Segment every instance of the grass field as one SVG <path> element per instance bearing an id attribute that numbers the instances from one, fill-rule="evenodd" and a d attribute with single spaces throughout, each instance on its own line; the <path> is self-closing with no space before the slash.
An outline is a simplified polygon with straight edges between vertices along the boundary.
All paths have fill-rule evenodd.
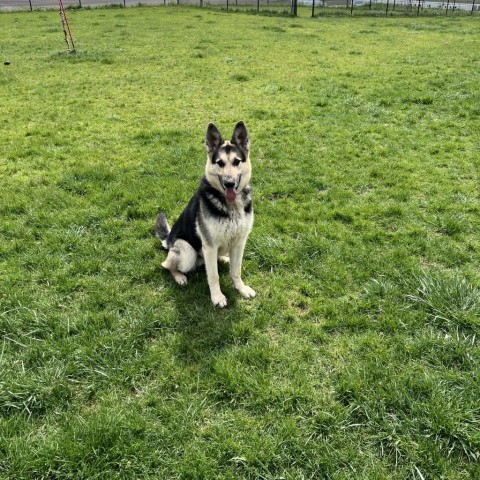
<path id="1" fill-rule="evenodd" d="M 379 479 L 480 479 L 479 335 L 480 331 L 479 204 L 480 109 L 478 40 L 479 18 L 282 18 L 175 7 L 69 11 L 69 17 L 78 52 L 66 54 L 58 12 L 0 14 L 0 479 Z M 207 122 L 214 121 L 227 136 L 240 118 L 249 126 L 252 148 L 255 225 L 246 249 L 243 277 L 259 294 L 249 302 L 236 295 L 225 267 L 221 267 L 222 288 L 230 304 L 224 311 L 212 308 L 204 271 L 190 274 L 188 288 L 178 287 L 160 265 L 165 256 L 154 236 L 154 218 L 161 209 L 173 220 L 182 210 L 201 178 L 206 157 L 203 144 Z"/>

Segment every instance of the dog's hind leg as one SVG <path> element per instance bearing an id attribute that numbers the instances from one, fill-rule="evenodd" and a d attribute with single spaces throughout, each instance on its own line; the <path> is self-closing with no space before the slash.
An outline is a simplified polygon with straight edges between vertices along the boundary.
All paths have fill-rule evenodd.
<path id="1" fill-rule="evenodd" d="M 229 252 L 229 250 L 224 248 L 218 250 L 218 260 L 226 264 L 230 263 Z"/>
<path id="2" fill-rule="evenodd" d="M 169 250 L 166 260 L 162 264 L 162 266 L 170 271 L 176 282 L 180 285 L 187 285 L 187 278 L 185 274 L 195 269 L 197 258 L 197 253 L 189 243 L 181 239 L 177 239 Z"/>

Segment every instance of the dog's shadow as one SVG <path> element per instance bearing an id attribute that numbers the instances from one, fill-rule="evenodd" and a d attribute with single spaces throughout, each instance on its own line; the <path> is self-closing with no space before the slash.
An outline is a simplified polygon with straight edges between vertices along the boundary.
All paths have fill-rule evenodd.
<path id="1" fill-rule="evenodd" d="M 229 266 L 219 261 L 219 271 L 221 288 L 227 298 L 228 307 L 221 309 L 212 305 L 210 294 L 204 267 L 200 267 L 195 271 L 188 274 L 188 284 L 184 286 L 177 285 L 166 270 L 159 273 L 160 277 L 165 275 L 164 282 L 168 287 L 176 308 L 177 317 L 176 328 L 178 334 L 178 341 L 176 347 L 176 353 L 182 360 L 188 363 L 204 360 L 206 356 L 213 355 L 235 341 L 234 328 L 238 318 L 238 313 L 236 309 L 238 294 L 231 283 L 229 275 Z"/>

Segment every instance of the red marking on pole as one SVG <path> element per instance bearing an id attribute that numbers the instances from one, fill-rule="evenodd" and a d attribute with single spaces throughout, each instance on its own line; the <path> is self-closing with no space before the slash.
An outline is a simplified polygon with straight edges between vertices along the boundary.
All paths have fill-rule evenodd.
<path id="1" fill-rule="evenodd" d="M 75 51 L 75 46 L 73 38 L 71 31 L 66 14 L 64 6 L 62 0 L 58 0 L 59 7 L 63 18 L 67 27 L 68 32 L 70 39 L 72 47 L 72 51 Z"/>

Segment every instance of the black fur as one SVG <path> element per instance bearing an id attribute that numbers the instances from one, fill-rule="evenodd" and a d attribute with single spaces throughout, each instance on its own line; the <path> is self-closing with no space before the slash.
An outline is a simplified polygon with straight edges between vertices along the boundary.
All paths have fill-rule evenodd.
<path id="1" fill-rule="evenodd" d="M 181 239 L 186 241 L 197 251 L 201 251 L 201 241 L 196 232 L 196 220 L 199 209 L 200 202 L 199 189 L 191 199 L 185 209 L 181 214 L 173 226 L 168 237 L 168 241 L 167 243 L 169 248 L 173 245 L 176 239 Z"/>
<path id="2" fill-rule="evenodd" d="M 228 210 L 224 196 L 217 190 L 211 187 L 205 190 L 202 196 L 203 204 L 206 209 L 211 216 L 227 218 L 229 215 Z M 212 201 L 212 196 L 216 200 Z M 220 209 L 219 205 L 220 203 Z"/>
<path id="3" fill-rule="evenodd" d="M 228 155 L 231 151 L 235 151 L 238 155 L 238 157 L 242 162 L 246 162 L 246 155 L 244 151 L 239 147 L 235 145 L 226 145 L 225 147 L 221 147 L 214 151 L 212 155 L 212 163 L 215 164 L 218 160 L 222 149 L 224 149 Z"/>
<path id="4" fill-rule="evenodd" d="M 163 241 L 164 240 L 168 238 L 169 233 L 169 229 L 167 220 L 165 215 L 162 211 L 157 217 L 156 222 L 155 232 L 157 237 L 158 238 Z"/>
<path id="5" fill-rule="evenodd" d="M 201 250 L 202 245 L 201 240 L 196 231 L 196 223 L 198 218 L 200 228 L 202 227 L 201 222 L 201 216 L 199 215 L 200 203 L 204 205 L 209 214 L 215 217 L 228 217 L 227 204 L 224 195 L 216 189 L 203 177 L 196 192 L 173 226 L 168 237 L 168 246 L 171 247 L 177 238 L 187 241 L 197 252 Z M 212 197 L 225 208 L 219 209 L 217 205 L 211 200 Z M 250 212 L 251 210 L 251 202 L 250 204 Z"/>
<path id="6" fill-rule="evenodd" d="M 252 211 L 252 202 L 251 187 L 247 187 L 242 193 L 243 194 L 244 206 L 244 212 L 249 215 Z"/>

